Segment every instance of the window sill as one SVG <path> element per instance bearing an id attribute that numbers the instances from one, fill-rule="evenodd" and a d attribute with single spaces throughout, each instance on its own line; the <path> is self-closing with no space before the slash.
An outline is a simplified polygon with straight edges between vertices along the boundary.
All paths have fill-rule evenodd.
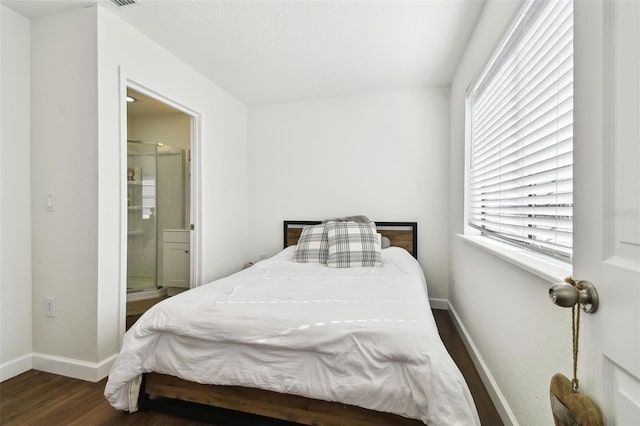
<path id="1" fill-rule="evenodd" d="M 567 277 L 571 276 L 572 272 L 572 267 L 571 265 L 528 250 L 497 241 L 491 239 L 480 235 L 470 235 L 458 234 L 456 235 L 464 241 L 482 249 L 539 277 L 551 283 L 563 281 Z"/>

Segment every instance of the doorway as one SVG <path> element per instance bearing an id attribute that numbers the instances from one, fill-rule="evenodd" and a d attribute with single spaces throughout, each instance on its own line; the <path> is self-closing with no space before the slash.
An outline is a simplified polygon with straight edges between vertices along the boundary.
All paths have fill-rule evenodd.
<path id="1" fill-rule="evenodd" d="M 148 307 L 149 303 L 188 289 L 191 285 L 190 265 L 191 209 L 191 142 L 192 116 L 133 88 L 127 87 L 127 161 L 126 170 L 127 192 L 127 225 L 126 267 L 127 273 L 127 317 L 138 312 L 131 312 L 130 306 Z"/>

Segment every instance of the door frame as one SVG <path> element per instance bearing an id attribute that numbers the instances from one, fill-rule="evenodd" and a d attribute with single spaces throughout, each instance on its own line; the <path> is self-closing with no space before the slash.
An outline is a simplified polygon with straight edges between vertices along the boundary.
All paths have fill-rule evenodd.
<path id="1" fill-rule="evenodd" d="M 191 117 L 190 125 L 190 223 L 192 228 L 190 242 L 190 271 L 191 287 L 197 287 L 201 282 L 201 189 L 201 114 L 197 111 L 128 76 L 121 69 L 119 90 L 120 106 L 120 162 L 119 166 L 120 186 L 120 229 L 119 314 L 118 333 L 120 346 L 126 330 L 126 305 L 127 293 L 126 289 L 127 275 L 127 189 L 126 175 L 127 165 L 127 88 L 131 88 L 171 107 Z"/>

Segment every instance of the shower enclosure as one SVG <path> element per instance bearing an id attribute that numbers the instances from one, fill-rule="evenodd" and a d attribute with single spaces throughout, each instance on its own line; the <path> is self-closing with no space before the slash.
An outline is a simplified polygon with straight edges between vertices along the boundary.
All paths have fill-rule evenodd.
<path id="1" fill-rule="evenodd" d="M 162 294 L 163 281 L 162 272 L 163 255 L 162 250 L 163 244 L 162 237 L 164 229 L 184 228 L 186 224 L 185 220 L 184 161 L 185 155 L 184 150 L 156 143 L 136 141 L 127 141 L 127 228 L 128 232 L 127 247 L 127 289 L 128 297 L 135 293 L 137 299 L 145 298 L 143 292 L 155 297 Z"/>

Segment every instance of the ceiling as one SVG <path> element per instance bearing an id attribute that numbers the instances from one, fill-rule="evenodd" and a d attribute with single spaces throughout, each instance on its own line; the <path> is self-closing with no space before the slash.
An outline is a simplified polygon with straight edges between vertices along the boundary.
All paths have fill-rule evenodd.
<path id="1" fill-rule="evenodd" d="M 338 97 L 449 84 L 484 4 L 484 0 L 362 1 L 224 1 L 136 0 L 138 4 L 117 8 L 108 0 L 35 1 L 27 0 L 14 1 L 2 0 L 3 4 L 28 17 L 37 17 L 70 9 L 100 3 L 244 103 L 250 105 Z"/>

